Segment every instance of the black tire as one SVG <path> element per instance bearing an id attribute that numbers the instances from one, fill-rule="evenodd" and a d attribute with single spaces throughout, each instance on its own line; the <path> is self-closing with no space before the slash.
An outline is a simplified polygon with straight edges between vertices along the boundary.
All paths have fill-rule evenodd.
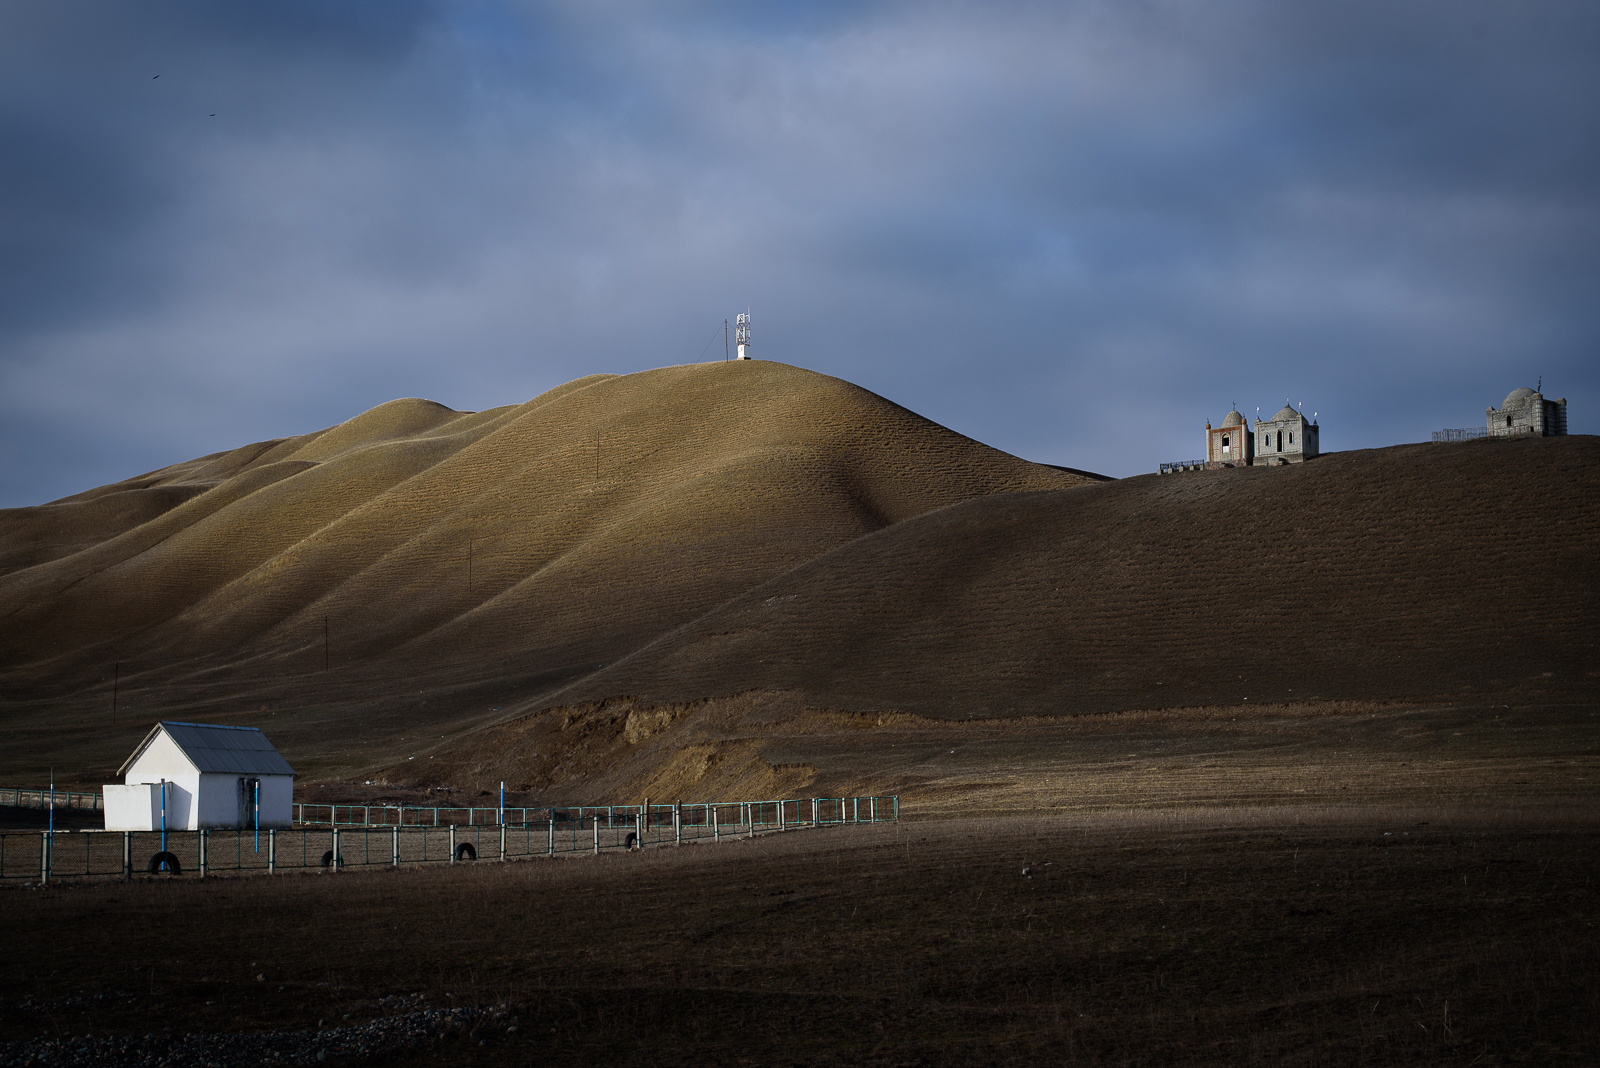
<path id="1" fill-rule="evenodd" d="M 153 855 L 149 861 L 148 870 L 149 874 L 156 874 L 164 871 L 170 871 L 174 875 L 181 875 L 181 865 L 178 859 L 172 852 L 162 851 Z"/>
<path id="2" fill-rule="evenodd" d="M 463 843 L 457 845 L 455 856 L 457 861 L 476 860 L 476 851 L 474 846 L 470 843 Z"/>
<path id="3" fill-rule="evenodd" d="M 624 845 L 627 850 L 635 850 L 639 848 L 639 842 L 638 835 L 634 832 L 629 832 L 624 839 Z"/>
<path id="4" fill-rule="evenodd" d="M 332 850 L 330 849 L 323 854 L 320 861 L 320 866 L 326 868 L 332 867 L 336 861 Z M 345 866 L 342 855 L 337 858 L 337 865 L 341 867 Z"/>

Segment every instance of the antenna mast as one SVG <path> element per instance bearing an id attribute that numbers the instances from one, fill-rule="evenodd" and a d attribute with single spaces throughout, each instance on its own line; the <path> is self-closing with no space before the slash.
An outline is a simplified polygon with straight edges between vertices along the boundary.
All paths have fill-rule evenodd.
<path id="1" fill-rule="evenodd" d="M 736 329 L 737 359 L 742 361 L 753 359 L 749 354 L 751 340 L 750 313 L 738 313 L 736 320 Z"/>

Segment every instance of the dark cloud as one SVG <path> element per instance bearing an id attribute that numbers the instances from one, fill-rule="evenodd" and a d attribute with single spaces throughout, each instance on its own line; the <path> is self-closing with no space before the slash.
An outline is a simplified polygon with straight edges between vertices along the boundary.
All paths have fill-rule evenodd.
<path id="1" fill-rule="evenodd" d="M 972 436 L 1037 459 L 1129 475 L 1196 452 L 1204 419 L 1293 399 L 1321 412 L 1327 448 L 1377 446 L 1479 421 L 1484 407 L 1542 374 L 1550 392 L 1570 397 L 1574 431 L 1595 430 L 1600 147 L 1600 16 L 1583 3 L 1227 4 L 444 4 L 379 2 L 121 5 L 112 2 L 0 5 L 0 504 L 29 504 L 246 440 L 311 430 L 398 395 L 425 395 L 460 408 L 513 402 L 581 374 L 691 361 L 734 310 L 755 311 L 758 353 L 852 379 Z"/>

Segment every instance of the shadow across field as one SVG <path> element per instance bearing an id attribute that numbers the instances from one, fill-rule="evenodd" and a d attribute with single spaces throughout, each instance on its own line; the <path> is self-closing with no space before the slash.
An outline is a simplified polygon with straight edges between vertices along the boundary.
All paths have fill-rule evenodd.
<path id="1" fill-rule="evenodd" d="M 1557 811 L 1415 806 L 1300 810 L 1274 807 L 928 821 L 781 835 L 749 842 L 588 859 L 383 873 L 96 885 L 7 893 L 8 945 L 0 987 L 4 1039 L 21 1041 L 38 1033 L 269 1032 L 353 1026 L 417 1005 L 507 1006 L 495 1027 L 419 1038 L 404 1055 L 409 1063 L 680 1064 L 1442 1064 L 1581 1063 L 1600 1043 L 1600 939 L 1594 927 L 1600 829 L 1593 806 Z"/>

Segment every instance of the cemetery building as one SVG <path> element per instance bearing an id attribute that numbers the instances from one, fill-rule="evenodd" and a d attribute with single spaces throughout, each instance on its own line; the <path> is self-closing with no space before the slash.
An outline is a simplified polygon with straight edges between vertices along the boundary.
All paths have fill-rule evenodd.
<path id="1" fill-rule="evenodd" d="M 1486 408 L 1486 430 L 1489 437 L 1526 435 L 1543 436 L 1561 436 L 1567 433 L 1566 399 L 1548 400 L 1537 390 L 1523 387 L 1514 390 L 1506 397 L 1501 408 Z"/>
<path id="2" fill-rule="evenodd" d="M 1254 425 L 1253 465 L 1268 466 L 1302 462 L 1316 457 L 1319 453 L 1319 425 L 1313 420 L 1308 421 L 1301 412 L 1287 404 L 1269 420 L 1257 419 Z"/>
<path id="3" fill-rule="evenodd" d="M 1242 414 L 1235 409 L 1224 418 L 1221 425 L 1214 428 L 1207 422 L 1207 445 L 1205 463 L 1207 468 L 1248 466 L 1251 461 L 1253 442 Z"/>

